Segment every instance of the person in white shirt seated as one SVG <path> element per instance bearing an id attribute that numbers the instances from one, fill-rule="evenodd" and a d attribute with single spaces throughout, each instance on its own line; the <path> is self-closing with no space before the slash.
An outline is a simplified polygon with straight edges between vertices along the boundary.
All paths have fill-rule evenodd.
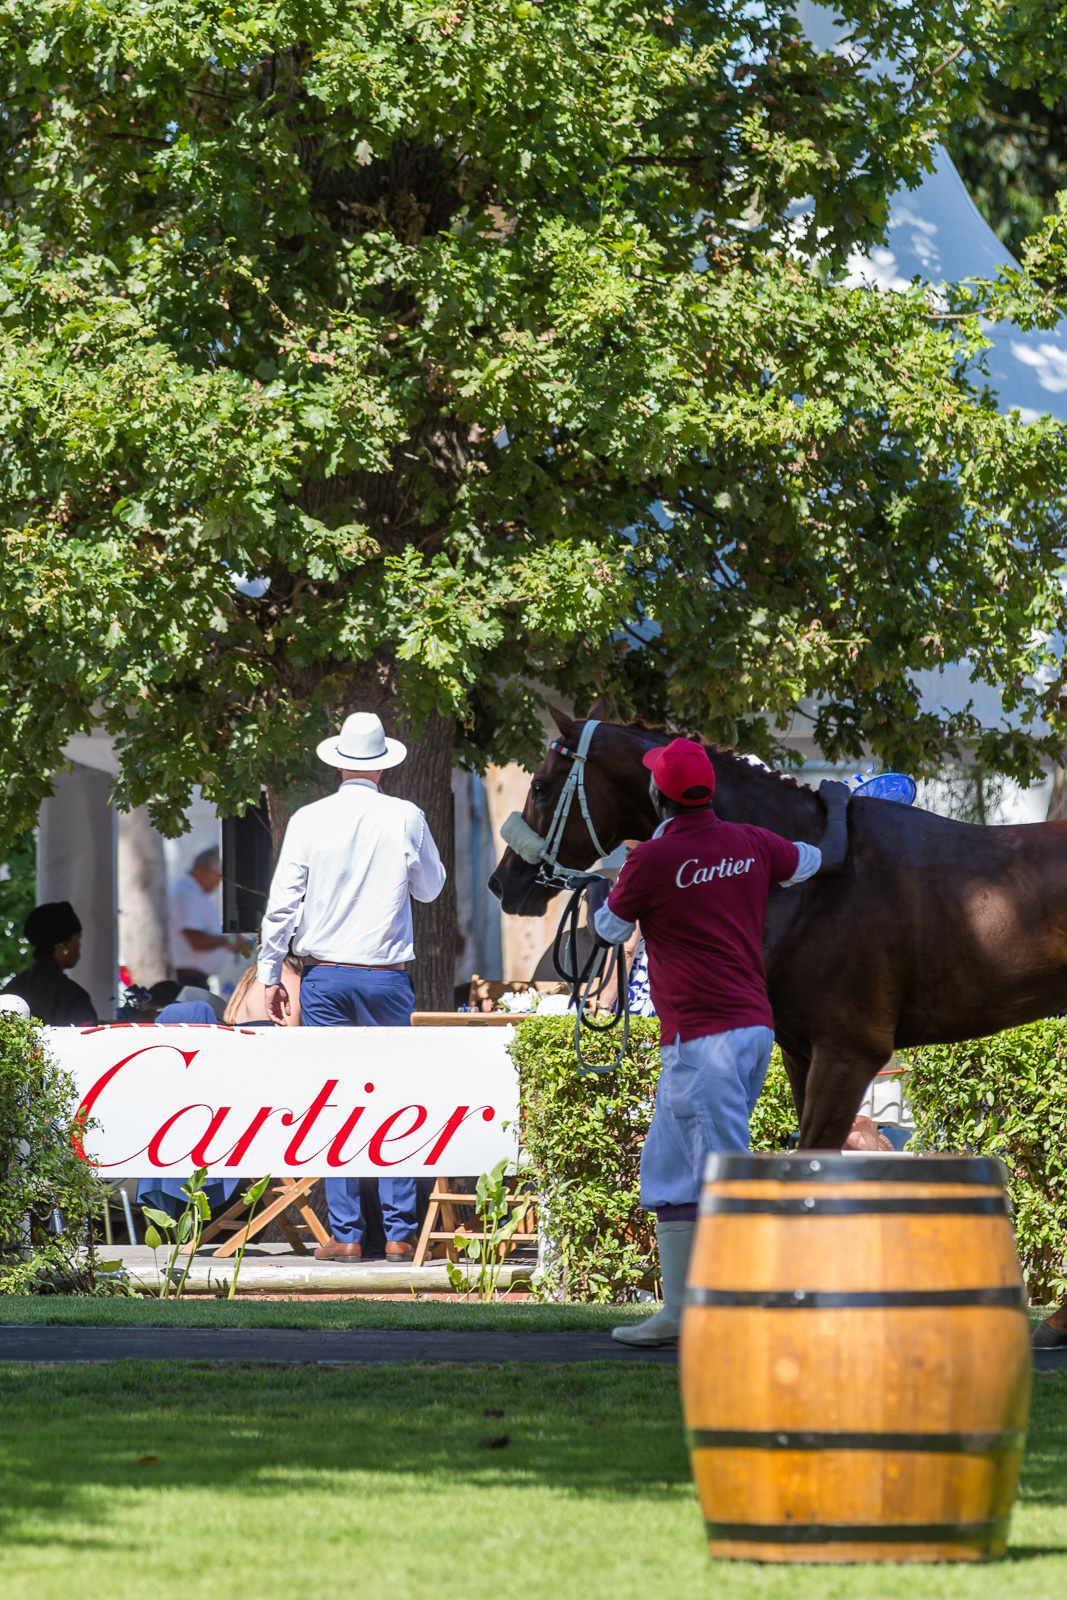
<path id="1" fill-rule="evenodd" d="M 189 872 L 176 880 L 169 893 L 169 925 L 171 961 L 179 984 L 208 988 L 207 979 L 220 971 L 229 951 L 244 947 L 240 935 L 224 935 L 215 897 L 222 875 L 221 857 L 218 848 L 208 848 L 197 855 Z"/>
<path id="2" fill-rule="evenodd" d="M 302 1026 L 409 1026 L 415 995 L 405 964 L 413 959 L 411 900 L 434 901 L 445 883 L 445 870 L 422 811 L 413 804 L 380 792 L 381 773 L 406 759 L 406 746 L 385 736 L 380 718 L 367 712 L 348 716 L 340 732 L 317 745 L 318 758 L 340 771 L 340 786 L 334 795 L 299 809 L 289 821 L 262 923 L 258 975 L 265 987 L 267 1016 L 277 1024 L 285 1023 L 291 1005 L 282 983 L 283 961 L 290 946 L 303 965 L 300 998 Z M 365 1232 L 357 1178 L 326 1178 L 325 1184 L 332 1239 L 314 1252 L 319 1259 L 359 1259 Z M 416 1186 L 413 1178 L 378 1179 L 388 1259 L 411 1260 L 416 1234 Z"/>

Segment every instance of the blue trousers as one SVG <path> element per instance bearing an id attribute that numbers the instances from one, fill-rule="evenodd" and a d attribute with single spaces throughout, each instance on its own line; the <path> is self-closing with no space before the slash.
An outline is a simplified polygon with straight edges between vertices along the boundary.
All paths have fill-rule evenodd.
<path id="1" fill-rule="evenodd" d="M 302 978 L 300 996 L 302 1025 L 309 1027 L 366 1026 L 409 1026 L 414 1000 L 413 985 L 405 972 L 320 965 L 311 967 Z M 386 1239 L 399 1242 L 415 1240 L 416 1232 L 416 1183 L 414 1178 L 380 1178 L 378 1184 Z M 339 1242 L 363 1242 L 365 1228 L 360 1201 L 359 1178 L 325 1178 L 325 1189 L 332 1236 Z"/>
<path id="2" fill-rule="evenodd" d="M 773 1043 L 771 1028 L 754 1026 L 695 1038 L 683 1043 L 677 1034 L 672 1044 L 660 1046 L 661 1069 L 653 1118 L 642 1150 L 640 1172 L 642 1206 L 649 1210 L 692 1206 L 699 1200 L 707 1157 L 712 1152 L 744 1151 L 749 1148 L 749 1121 L 764 1082 Z"/>

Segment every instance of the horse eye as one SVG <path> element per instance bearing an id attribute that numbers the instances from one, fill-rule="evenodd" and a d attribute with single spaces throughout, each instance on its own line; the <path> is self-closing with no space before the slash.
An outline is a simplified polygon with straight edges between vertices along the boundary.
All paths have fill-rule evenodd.
<path id="1" fill-rule="evenodd" d="M 548 792 L 550 786 L 545 780 L 535 779 L 531 783 L 531 794 L 535 801 L 542 801 Z"/>

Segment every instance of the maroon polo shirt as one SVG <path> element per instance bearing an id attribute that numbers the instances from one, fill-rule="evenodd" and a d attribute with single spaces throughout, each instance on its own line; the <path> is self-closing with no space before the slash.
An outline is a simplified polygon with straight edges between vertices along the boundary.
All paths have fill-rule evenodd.
<path id="1" fill-rule="evenodd" d="M 651 996 L 661 1023 L 661 1042 L 670 1043 L 749 1026 L 773 1026 L 761 951 L 770 885 L 791 879 L 798 870 L 799 854 L 796 845 L 760 827 L 722 822 L 711 810 L 673 818 L 660 836 L 635 846 L 606 902 L 611 912 L 626 922 L 639 921 L 647 950 Z"/>

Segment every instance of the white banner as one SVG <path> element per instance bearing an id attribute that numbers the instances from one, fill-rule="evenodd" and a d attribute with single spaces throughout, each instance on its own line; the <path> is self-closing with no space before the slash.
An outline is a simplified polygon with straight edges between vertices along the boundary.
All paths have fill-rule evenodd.
<path id="1" fill-rule="evenodd" d="M 234 1029 L 175 1024 L 92 1029 L 47 1028 L 54 1057 L 74 1076 L 86 1113 L 100 1124 L 86 1135 L 85 1150 L 104 1177 L 183 1176 L 204 1165 L 212 1176 L 477 1176 L 517 1153 L 518 1077 L 507 1051 L 512 1028 L 444 1028 Z"/>

